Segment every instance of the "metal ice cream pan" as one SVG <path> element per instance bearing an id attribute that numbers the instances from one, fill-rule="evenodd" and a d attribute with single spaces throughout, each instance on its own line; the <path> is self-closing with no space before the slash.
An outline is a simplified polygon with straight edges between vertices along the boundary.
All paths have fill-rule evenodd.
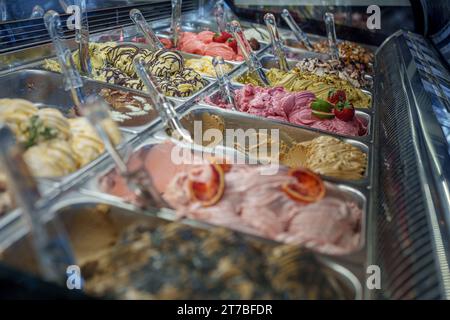
<path id="1" fill-rule="evenodd" d="M 244 113 L 237 112 L 233 112 L 215 107 L 214 109 L 207 105 L 198 105 L 193 107 L 184 113 L 181 120 L 184 127 L 191 135 L 194 139 L 194 121 L 201 121 L 203 127 L 205 122 L 214 128 L 213 125 L 216 121 L 218 129 L 236 129 L 257 131 L 262 130 L 269 133 L 272 130 L 278 130 L 280 143 L 289 148 L 294 144 L 309 141 L 320 136 L 331 136 L 348 143 L 363 151 L 367 156 L 366 170 L 362 178 L 357 180 L 350 180 L 325 176 L 326 179 L 337 183 L 344 183 L 360 187 L 366 187 L 370 184 L 369 177 L 370 160 L 372 151 L 368 144 L 351 138 L 344 138 L 338 135 L 330 133 L 324 133 L 318 130 L 296 126 L 288 123 L 278 121 L 274 121 Z M 219 144 L 224 141 L 213 141 Z M 203 141 L 206 145 L 209 141 Z M 206 130 L 206 127 L 201 129 Z"/>
<path id="2" fill-rule="evenodd" d="M 101 198 L 79 195 L 72 200 L 62 202 L 57 205 L 57 217 L 67 234 L 77 264 L 81 265 L 89 261 L 94 261 L 100 252 L 104 252 L 116 245 L 121 237 L 131 226 L 140 225 L 151 231 L 170 223 L 169 219 L 157 217 L 162 213 L 159 211 L 143 212 L 127 205 L 113 202 Z M 19 223 L 10 228 L 14 230 L 15 238 L 3 239 L 0 244 L 0 259 L 2 263 L 40 277 L 40 273 L 37 265 L 36 256 L 30 243 L 30 238 L 27 228 Z M 310 258 L 299 261 L 294 260 L 295 263 L 313 263 L 322 270 L 330 277 L 330 285 L 334 285 L 338 282 L 343 296 L 338 298 L 353 299 L 362 299 L 361 281 L 349 270 L 330 259 L 305 252 Z M 195 221 L 184 220 L 176 222 L 188 226 L 194 229 L 200 229 L 204 231 L 211 231 L 216 227 Z M 267 248 L 274 248 L 279 244 L 252 236 L 244 236 L 243 239 Z M 54 233 L 52 219 L 47 223 L 50 234 Z"/>
<path id="3" fill-rule="evenodd" d="M 48 107 L 55 108 L 62 112 L 65 116 L 74 116 L 72 99 L 68 93 L 64 91 L 62 78 L 60 74 L 39 70 L 22 70 L 8 74 L 0 78 L 0 98 L 16 98 L 27 99 L 34 103 L 39 107 Z M 89 170 L 106 154 L 103 154 L 93 161 L 77 171 L 63 177 L 47 179 L 50 181 L 61 183 L 65 183 L 73 179 L 83 172 Z M 102 87 L 98 86 L 94 83 L 90 82 L 85 82 L 87 91 L 98 92 Z M 125 144 L 134 136 L 122 130 L 123 141 L 121 145 Z"/>
<path id="4" fill-rule="evenodd" d="M 134 96 L 146 100 L 148 104 L 152 106 L 152 109 L 147 113 L 151 115 L 151 119 L 146 123 L 142 125 L 136 126 L 125 126 L 118 122 L 117 123 L 120 127 L 122 131 L 133 134 L 138 134 L 146 130 L 156 124 L 159 120 L 159 114 L 151 101 L 151 97 L 146 92 L 120 86 L 99 81 L 91 80 L 85 81 L 85 87 L 88 93 L 97 93 L 104 89 L 108 89 L 126 92 L 130 93 Z M 167 97 L 168 100 L 173 102 L 175 109 L 182 105 L 184 101 L 180 99 L 171 97 Z"/>
<path id="5" fill-rule="evenodd" d="M 166 96 L 167 98 L 172 99 L 177 102 L 183 103 L 191 99 L 199 94 L 213 82 L 210 77 L 209 79 L 204 77 L 202 77 L 206 82 L 205 86 L 190 96 L 186 97 L 174 97 Z M 127 45 L 131 45 L 140 48 L 145 48 L 148 46 L 146 45 L 141 43 L 125 42 L 120 42 L 119 44 Z M 85 79 L 98 83 L 107 83 L 102 81 L 98 81 L 92 78 L 88 77 L 82 77 Z M 125 86 L 117 86 L 117 88 L 121 88 L 121 90 L 129 90 L 131 89 Z M 46 71 L 48 72 L 53 74 L 53 72 Z"/>
<path id="6" fill-rule="evenodd" d="M 334 259 L 339 259 L 344 264 L 348 265 L 349 268 L 352 268 L 352 272 L 358 273 L 358 277 L 364 281 L 365 272 L 361 271 L 365 261 L 366 238 L 367 201 L 369 194 L 367 187 L 365 186 L 339 182 L 336 186 L 345 193 L 344 198 L 346 199 L 355 201 L 362 211 L 361 224 L 361 239 L 359 247 L 353 252 L 349 254 L 338 256 L 330 256 Z M 107 195 L 100 191 L 99 186 L 98 178 L 106 174 L 113 169 L 113 165 L 111 163 L 108 167 L 105 162 L 101 169 L 101 174 L 97 167 L 97 175 L 79 187 L 81 192 L 88 195 L 93 195 L 102 197 L 111 201 L 123 201 L 122 199 L 111 195 Z M 157 140 L 151 139 L 146 142 L 135 144 L 135 152 L 142 149 L 147 149 L 152 147 L 156 144 L 161 143 L 168 137 L 163 134 Z M 165 214 L 162 217 L 166 219 L 173 220 L 177 218 L 174 214 Z M 315 137 L 314 132 L 309 132 L 308 130 L 304 130 L 305 136 Z M 357 146 L 364 148 L 362 144 L 358 145 L 357 141 L 345 141 L 352 142 Z M 196 150 L 208 150 L 197 145 Z M 334 182 L 332 180 L 325 177 L 326 181 Z M 371 178 L 371 172 L 369 172 Z"/>
<path id="7" fill-rule="evenodd" d="M 183 21 L 181 27 L 182 31 L 187 32 L 194 32 L 199 33 L 197 32 L 207 31 L 218 32 L 218 27 L 216 23 L 208 20 L 202 20 L 200 21 Z M 171 37 L 172 33 L 170 27 L 160 29 L 156 32 L 158 36 L 166 37 L 167 38 Z M 264 49 L 263 46 L 268 46 L 268 41 L 260 41 L 261 45 L 260 50 Z M 241 24 L 244 30 L 252 28 L 244 23 L 244 22 Z M 264 26 L 259 26 L 262 28 L 267 28 Z"/>
<path id="8" fill-rule="evenodd" d="M 347 137 L 356 140 L 366 142 L 366 143 L 372 141 L 373 124 L 371 120 L 371 114 L 358 108 L 355 112 L 355 116 L 357 116 L 367 127 L 367 131 L 366 135 L 362 136 L 348 136 L 340 134 L 333 134 L 327 131 L 321 129 L 317 129 L 306 126 L 295 124 L 290 124 L 290 125 L 302 128 L 306 128 L 310 130 L 338 136 L 343 137 Z M 270 119 L 248 114 L 250 116 L 254 118 L 261 119 L 268 121 L 282 124 L 286 124 L 286 122 L 280 120 Z M 214 109 L 218 109 L 225 110 L 213 105 L 209 104 L 205 102 L 203 96 L 202 106 Z M 209 96 L 212 100 L 219 95 L 220 95 L 220 91 L 215 91 Z M 245 86 L 238 83 L 233 83 L 233 88 L 239 89 Z M 227 108 L 226 112 L 242 114 L 247 114 L 242 112 L 229 110 Z"/>
<path id="9" fill-rule="evenodd" d="M 23 69 L 0 77 L 0 98 L 17 98 L 29 100 L 40 107 L 49 107 L 57 109 L 63 113 L 66 117 L 75 117 L 76 113 L 70 93 L 64 90 L 64 83 L 63 78 L 59 73 L 33 69 Z M 131 92 L 135 95 L 148 99 L 142 92 L 108 84 L 107 83 L 85 79 L 84 82 L 84 88 L 87 94 L 98 94 L 102 89 L 107 88 L 127 92 Z M 148 125 L 137 127 L 122 127 L 117 123 L 122 130 L 131 133 L 139 132 L 145 129 Z M 176 99 L 169 99 L 178 105 L 182 102 Z M 153 111 L 155 119 L 158 115 Z"/>

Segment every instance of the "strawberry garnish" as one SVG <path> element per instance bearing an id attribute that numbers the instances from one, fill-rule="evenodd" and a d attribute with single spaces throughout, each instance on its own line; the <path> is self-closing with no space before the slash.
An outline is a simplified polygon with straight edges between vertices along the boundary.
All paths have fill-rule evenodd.
<path id="1" fill-rule="evenodd" d="M 233 37 L 232 36 L 230 33 L 229 33 L 225 31 L 223 31 L 222 33 L 222 37 L 226 40 L 225 41 Z"/>
<path id="2" fill-rule="evenodd" d="M 334 105 L 335 105 L 339 102 L 343 102 L 347 100 L 346 96 L 346 92 L 343 90 L 330 90 L 328 94 L 328 102 L 329 102 Z"/>
<path id="3" fill-rule="evenodd" d="M 234 38 L 231 38 L 227 40 L 227 45 L 231 48 L 233 49 L 236 54 L 238 53 L 238 49 L 237 42 Z"/>
<path id="4" fill-rule="evenodd" d="M 351 102 L 347 101 L 341 102 L 343 101 L 341 101 L 336 104 L 334 110 L 335 117 L 343 121 L 350 121 L 354 118 L 355 112 L 355 110 Z"/>
<path id="5" fill-rule="evenodd" d="M 230 33 L 226 32 L 222 32 L 220 33 L 216 33 L 213 37 L 213 42 L 222 43 L 228 42 L 227 41 L 228 39 L 232 38 L 232 35 Z"/>

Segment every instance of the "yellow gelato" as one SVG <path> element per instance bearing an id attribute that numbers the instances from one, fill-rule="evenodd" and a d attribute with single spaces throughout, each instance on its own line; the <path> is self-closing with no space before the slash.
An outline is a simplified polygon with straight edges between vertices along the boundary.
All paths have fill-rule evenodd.
<path id="1" fill-rule="evenodd" d="M 76 171 L 79 167 L 79 163 L 76 158 L 69 142 L 65 140 L 55 139 L 46 141 L 32 147 L 27 150 L 24 155 L 24 159 L 33 175 L 37 177 L 58 177 L 66 175 Z"/>
<path id="2" fill-rule="evenodd" d="M 10 127 L 16 135 L 18 141 L 24 145 L 27 149 L 24 154 L 24 158 L 33 175 L 37 177 L 60 177 L 73 172 L 89 163 L 105 151 L 102 142 L 86 118 L 67 119 L 57 109 L 47 108 L 39 109 L 27 100 L 17 99 L 0 99 L 0 120 Z M 120 131 L 111 119 L 102 124 L 114 144 L 118 144 L 121 138 Z"/>
<path id="3" fill-rule="evenodd" d="M 27 100 L 19 99 L 0 99 L 0 121 L 8 125 L 9 128 L 15 133 L 16 137 L 19 142 L 23 142 L 27 139 L 26 130 L 29 118 L 38 112 L 38 108 L 33 104 Z"/>
<path id="4" fill-rule="evenodd" d="M 216 77 L 216 73 L 214 67 L 212 63 L 212 57 L 208 56 L 204 56 L 204 57 L 197 59 L 190 59 L 186 60 L 185 64 L 187 68 L 190 68 L 199 73 L 206 76 L 212 77 Z M 224 67 L 224 71 L 228 73 L 232 70 L 231 66 L 225 63 Z"/>

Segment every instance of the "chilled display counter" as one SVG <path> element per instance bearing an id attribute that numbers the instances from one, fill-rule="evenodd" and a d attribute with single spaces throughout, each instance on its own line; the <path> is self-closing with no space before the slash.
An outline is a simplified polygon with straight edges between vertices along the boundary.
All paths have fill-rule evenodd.
<path id="1" fill-rule="evenodd" d="M 2 5 L 0 61 L 0 281 L 7 281 L 18 297 L 38 295 L 68 299 L 102 298 L 125 299 L 442 299 L 450 298 L 449 267 L 450 91 L 445 24 L 426 15 L 440 12 L 425 1 L 397 1 L 389 6 L 378 0 L 387 27 L 368 31 L 366 6 L 353 1 L 295 5 L 291 2 L 267 6 L 266 1 L 157 1 L 147 4 L 137 1 L 91 1 L 83 8 L 83 1 L 74 1 L 81 6 L 81 30 L 70 30 L 70 14 L 54 3 L 22 6 L 20 11 Z M 75 296 L 64 289 L 81 284 L 83 292 Z M 417 9 L 428 17 L 419 22 Z"/>

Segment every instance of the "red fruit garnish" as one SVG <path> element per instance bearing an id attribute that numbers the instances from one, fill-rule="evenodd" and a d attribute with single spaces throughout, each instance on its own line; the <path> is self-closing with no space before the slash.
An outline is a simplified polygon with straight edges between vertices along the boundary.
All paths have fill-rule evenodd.
<path id="1" fill-rule="evenodd" d="M 221 34 L 217 33 L 215 33 L 213 37 L 213 42 L 222 43 L 226 42 L 221 40 L 223 40 L 223 39 Z"/>
<path id="2" fill-rule="evenodd" d="M 225 43 L 229 38 L 232 38 L 232 35 L 227 32 L 224 32 L 220 33 L 216 33 L 213 37 L 213 42 L 221 43 Z"/>
<path id="3" fill-rule="evenodd" d="M 222 37 L 226 39 L 227 40 L 233 37 L 232 36 L 230 33 L 229 33 L 225 31 L 222 32 Z"/>
<path id="4" fill-rule="evenodd" d="M 203 181 L 189 180 L 189 186 L 191 193 L 192 198 L 196 201 L 201 202 L 202 206 L 206 207 L 211 206 L 217 203 L 222 197 L 225 189 L 225 185 L 224 172 L 221 166 L 216 164 L 210 164 L 211 176 L 209 181 L 205 182 Z"/>
<path id="5" fill-rule="evenodd" d="M 288 183 L 283 185 L 282 189 L 292 200 L 304 203 L 311 203 L 316 202 L 322 199 L 325 195 L 326 189 L 324 184 L 322 180 L 319 176 L 308 170 L 299 168 L 297 169 L 293 169 L 289 171 L 288 175 L 295 177 L 298 181 L 295 183 Z"/>
<path id="6" fill-rule="evenodd" d="M 328 101 L 334 105 L 338 103 L 339 102 L 343 102 L 347 100 L 346 96 L 346 92 L 343 90 L 330 90 L 328 94 Z"/>
<path id="7" fill-rule="evenodd" d="M 236 54 L 238 53 L 238 49 L 237 42 L 234 38 L 231 38 L 227 40 L 227 45 L 231 48 L 233 49 Z"/>
<path id="8" fill-rule="evenodd" d="M 160 42 L 163 44 L 166 49 L 171 49 L 173 46 L 172 41 L 170 39 L 164 38 L 159 38 Z"/>
<path id="9" fill-rule="evenodd" d="M 350 121 L 354 118 L 355 114 L 355 110 L 351 102 L 347 101 L 341 102 L 341 101 L 336 104 L 334 110 L 335 117 L 343 121 Z"/>

